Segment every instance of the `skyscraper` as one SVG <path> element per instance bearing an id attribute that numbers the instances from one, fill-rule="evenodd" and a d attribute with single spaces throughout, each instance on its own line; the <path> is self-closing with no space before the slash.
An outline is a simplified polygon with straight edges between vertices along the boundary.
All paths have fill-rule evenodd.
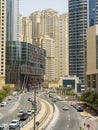
<path id="1" fill-rule="evenodd" d="M 3 87 L 1 86 L 5 84 L 5 62 L 6 52 L 5 54 L 6 50 L 6 0 L 0 0 L 0 87 Z"/>
<path id="2" fill-rule="evenodd" d="M 79 77 L 82 84 L 83 83 L 84 85 L 85 81 L 86 65 L 86 31 L 88 27 L 93 25 L 97 23 L 98 23 L 98 0 L 69 0 L 69 74 L 71 75 L 75 75 Z"/>
<path id="3" fill-rule="evenodd" d="M 17 41 L 19 36 L 18 37 L 19 30 L 18 32 L 19 26 L 18 28 L 19 24 L 19 0 L 5 0 L 7 1 L 6 5 L 7 3 L 7 12 L 6 10 L 7 14 L 6 13 L 7 17 L 7 41 Z"/>
<path id="4" fill-rule="evenodd" d="M 86 61 L 85 50 L 86 46 L 85 42 L 86 38 L 86 30 L 88 26 L 88 13 L 87 4 L 87 0 L 69 0 L 69 74 L 71 75 L 75 75 L 79 77 L 81 82 L 81 83 L 85 83 L 85 75 L 86 69 L 85 71 Z"/>
<path id="5" fill-rule="evenodd" d="M 50 38 L 54 40 L 55 46 L 55 51 L 54 49 L 55 55 L 55 67 L 53 65 L 53 69 L 55 68 L 54 73 L 55 71 L 55 79 L 56 81 L 60 79 L 60 77 L 62 77 L 66 75 L 68 75 L 68 15 L 66 14 L 60 14 L 56 11 L 52 9 L 45 9 L 47 10 L 37 11 L 35 12 L 30 15 L 30 17 L 32 21 L 32 32 L 33 40 L 37 41 L 37 45 L 40 38 L 40 36 L 42 36 L 46 35 L 50 37 Z M 51 70 L 51 74 L 52 76 L 52 72 Z M 51 50 L 53 50 L 52 48 Z M 46 69 L 48 69 L 47 67 Z"/>
<path id="6" fill-rule="evenodd" d="M 21 15 L 19 15 L 19 41 L 23 41 L 29 43 L 33 44 L 32 43 L 32 22 L 29 17 L 24 17 Z"/>
<path id="7" fill-rule="evenodd" d="M 89 18 L 89 26 L 95 25 L 97 23 L 98 25 L 98 0 L 88 0 L 88 5 L 89 13 L 88 11 L 89 16 L 88 14 Z"/>

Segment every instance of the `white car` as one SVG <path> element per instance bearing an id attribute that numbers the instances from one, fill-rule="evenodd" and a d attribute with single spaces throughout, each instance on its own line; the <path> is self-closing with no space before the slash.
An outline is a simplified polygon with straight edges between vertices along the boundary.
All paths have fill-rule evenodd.
<path id="1" fill-rule="evenodd" d="M 69 110 L 69 108 L 67 106 L 63 106 L 63 110 Z"/>
<path id="2" fill-rule="evenodd" d="M 2 102 L 0 105 L 2 107 L 6 106 L 7 102 Z"/>
<path id="3" fill-rule="evenodd" d="M 24 112 L 24 110 L 20 110 L 18 113 L 18 117 L 20 117 Z"/>
<path id="4" fill-rule="evenodd" d="M 14 129 L 20 126 L 20 121 L 18 120 L 12 120 L 10 124 L 9 125 L 9 129 Z"/>
<path id="5" fill-rule="evenodd" d="M 32 110 L 28 110 L 27 113 L 30 117 L 32 114 Z"/>

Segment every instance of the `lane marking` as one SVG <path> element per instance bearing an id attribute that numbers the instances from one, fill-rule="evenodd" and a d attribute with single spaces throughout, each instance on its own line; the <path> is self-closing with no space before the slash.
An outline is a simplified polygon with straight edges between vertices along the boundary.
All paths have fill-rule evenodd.
<path id="1" fill-rule="evenodd" d="M 68 129 L 69 128 L 69 124 L 67 124 Z"/>

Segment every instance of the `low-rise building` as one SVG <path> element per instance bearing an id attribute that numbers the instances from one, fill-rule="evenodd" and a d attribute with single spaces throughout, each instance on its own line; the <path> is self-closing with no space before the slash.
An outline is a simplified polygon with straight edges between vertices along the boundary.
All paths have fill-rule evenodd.
<path id="1" fill-rule="evenodd" d="M 75 76 L 68 76 L 70 75 L 63 77 L 60 78 L 60 84 L 59 82 L 60 86 L 67 87 L 72 87 L 75 91 L 75 93 L 84 91 L 85 90 L 85 86 L 83 86 L 80 82 L 78 77 L 74 75 Z"/>

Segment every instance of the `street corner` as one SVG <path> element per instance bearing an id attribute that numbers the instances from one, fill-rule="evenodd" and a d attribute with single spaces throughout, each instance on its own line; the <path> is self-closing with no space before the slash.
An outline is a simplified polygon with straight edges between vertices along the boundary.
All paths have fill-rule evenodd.
<path id="1" fill-rule="evenodd" d="M 83 120 L 82 122 L 83 130 L 96 130 L 97 126 L 95 122 L 96 121 L 91 120 L 93 119 L 89 117 L 84 119 Z"/>
<path id="2" fill-rule="evenodd" d="M 93 116 L 89 113 L 85 111 L 81 112 L 80 111 L 80 115 L 83 117 L 91 117 Z"/>

